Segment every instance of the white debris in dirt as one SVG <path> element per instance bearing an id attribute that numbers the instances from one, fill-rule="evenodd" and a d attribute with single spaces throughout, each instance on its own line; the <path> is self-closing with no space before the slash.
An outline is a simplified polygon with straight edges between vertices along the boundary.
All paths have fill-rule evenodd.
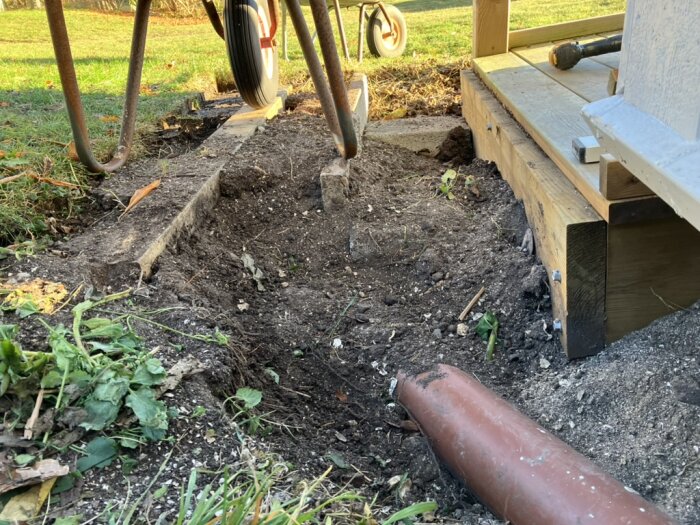
<path id="1" fill-rule="evenodd" d="M 546 369 L 550 368 L 551 364 L 550 361 L 543 357 L 541 358 L 540 359 L 539 364 L 540 368 Z"/>
<path id="2" fill-rule="evenodd" d="M 373 369 L 377 370 L 377 371 L 381 376 L 385 376 L 389 374 L 386 370 L 386 363 L 382 363 L 380 368 L 380 365 L 378 361 L 373 361 L 370 363 Z"/>
<path id="3" fill-rule="evenodd" d="M 335 349 L 341 349 L 343 348 L 343 344 L 341 339 L 339 338 L 334 338 L 332 342 L 332 347 Z"/>
<path id="4" fill-rule="evenodd" d="M 456 328 L 456 332 L 459 336 L 463 337 L 467 336 L 468 331 L 467 329 L 467 325 L 464 323 L 459 323 Z"/>
<path id="5" fill-rule="evenodd" d="M 392 397 L 397 386 L 398 382 L 397 378 L 392 378 L 390 382 L 389 391 L 389 396 Z"/>

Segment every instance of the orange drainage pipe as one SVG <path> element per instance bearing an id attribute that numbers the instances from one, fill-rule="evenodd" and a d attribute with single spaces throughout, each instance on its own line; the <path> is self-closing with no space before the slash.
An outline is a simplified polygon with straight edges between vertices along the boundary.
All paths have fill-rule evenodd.
<path id="1" fill-rule="evenodd" d="M 643 525 L 676 524 L 675 520 L 614 479 L 589 460 L 549 433 L 472 377 L 452 366 L 438 365 L 436 370 L 410 377 L 400 372 L 396 389 L 398 402 L 405 407 L 429 440 L 434 450 L 456 476 L 462 479 L 478 498 L 496 514 L 508 522 L 517 525 Z"/>

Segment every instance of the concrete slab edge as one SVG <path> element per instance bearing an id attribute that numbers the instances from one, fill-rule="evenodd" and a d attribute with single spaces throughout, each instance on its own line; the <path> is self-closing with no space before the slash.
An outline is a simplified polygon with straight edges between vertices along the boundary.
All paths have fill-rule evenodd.
<path id="1" fill-rule="evenodd" d="M 246 140 L 255 134 L 257 128 L 283 111 L 287 95 L 286 91 L 281 91 L 271 106 L 256 110 L 246 105 L 233 115 L 218 129 L 200 145 L 200 149 L 212 150 L 226 157 L 216 165 L 212 174 L 208 176 L 200 188 L 174 218 L 166 228 L 145 250 L 137 260 L 141 273 L 141 278 L 150 278 L 154 264 L 169 244 L 177 241 L 184 234 L 189 236 L 201 216 L 214 208 L 220 196 L 220 175 L 228 161 L 241 147 Z M 233 146 L 229 149 L 222 148 L 222 142 L 233 142 Z"/>

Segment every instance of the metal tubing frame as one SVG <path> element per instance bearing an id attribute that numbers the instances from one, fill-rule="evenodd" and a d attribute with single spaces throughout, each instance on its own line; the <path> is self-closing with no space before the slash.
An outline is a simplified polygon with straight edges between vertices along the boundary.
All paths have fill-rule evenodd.
<path id="1" fill-rule="evenodd" d="M 358 44 L 358 61 L 360 64 L 363 60 L 364 46 L 365 18 L 368 4 L 362 3 L 359 8 L 359 21 Z"/>
<path id="2" fill-rule="evenodd" d="M 124 165 L 131 149 L 134 132 L 150 10 L 152 0 L 138 0 L 135 14 L 125 100 L 119 143 L 109 162 L 101 163 L 95 157 L 92 149 L 73 59 L 61 0 L 46 0 L 45 7 L 58 69 L 78 157 L 89 171 L 98 173 L 115 171 Z M 357 154 L 358 144 L 340 62 L 334 38 L 327 4 L 321 0 L 311 0 L 311 6 L 328 74 L 326 81 L 298 0 L 286 0 L 308 66 L 329 126 L 341 155 L 348 160 Z M 261 40 L 261 45 L 275 45 L 274 37 L 281 15 L 278 0 L 267 0 L 271 15 L 272 28 L 268 43 Z M 223 30 L 215 5 L 209 0 L 201 0 L 217 35 L 222 36 Z"/>
<path id="3" fill-rule="evenodd" d="M 350 61 L 350 58 L 346 35 L 343 21 L 341 11 L 339 0 L 333 0 L 334 4 L 334 10 L 336 15 L 336 19 L 344 54 L 346 60 Z"/>
<path id="4" fill-rule="evenodd" d="M 75 71 L 61 0 L 46 0 L 45 6 L 56 59 L 77 152 L 79 158 L 89 171 L 98 173 L 115 171 L 121 167 L 127 159 L 132 145 L 141 77 L 144 60 L 144 54 L 151 0 L 138 0 L 135 15 L 126 93 L 119 144 L 111 159 L 106 163 L 100 163 L 95 157 L 92 150 L 79 88 Z"/>
<path id="5" fill-rule="evenodd" d="M 201 0 L 206 13 L 214 29 L 221 39 L 225 39 L 225 34 L 222 22 L 217 10 L 216 6 L 212 0 Z"/>
<path id="6" fill-rule="evenodd" d="M 299 0 L 286 0 L 288 11 L 296 32 L 327 122 L 335 140 L 338 151 L 346 160 L 357 156 L 358 142 L 354 127 L 342 69 L 331 25 L 330 16 L 325 0 L 310 0 L 311 8 L 328 76 L 326 79 L 300 6 Z"/>

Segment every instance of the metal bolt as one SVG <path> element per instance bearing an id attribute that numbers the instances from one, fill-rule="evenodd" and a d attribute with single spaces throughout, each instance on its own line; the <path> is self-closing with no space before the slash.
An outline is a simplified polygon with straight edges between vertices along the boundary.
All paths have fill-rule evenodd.
<path id="1" fill-rule="evenodd" d="M 563 330 L 562 323 L 560 319 L 554 319 L 553 321 L 552 328 L 554 332 L 560 332 Z"/>
<path id="2" fill-rule="evenodd" d="M 562 280 L 562 275 L 560 271 L 558 270 L 554 270 L 552 273 L 552 280 L 555 282 L 561 282 Z"/>

